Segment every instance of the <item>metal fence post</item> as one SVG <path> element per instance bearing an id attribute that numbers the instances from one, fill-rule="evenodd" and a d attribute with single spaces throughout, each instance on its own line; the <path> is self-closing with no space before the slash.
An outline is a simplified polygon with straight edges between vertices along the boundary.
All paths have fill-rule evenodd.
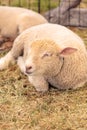
<path id="1" fill-rule="evenodd" d="M 19 7 L 21 7 L 21 0 L 19 0 L 19 4 L 18 2 Z"/>
<path id="2" fill-rule="evenodd" d="M 38 0 L 38 13 L 42 12 L 41 11 L 41 7 L 40 9 L 41 5 L 41 0 Z"/>

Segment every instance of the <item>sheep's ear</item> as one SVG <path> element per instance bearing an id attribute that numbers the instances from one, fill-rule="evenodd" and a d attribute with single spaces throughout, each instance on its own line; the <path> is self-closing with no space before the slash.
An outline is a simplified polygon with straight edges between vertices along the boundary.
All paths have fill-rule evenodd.
<path id="1" fill-rule="evenodd" d="M 64 48 L 60 53 L 60 56 L 63 56 L 64 57 L 69 55 L 72 54 L 78 50 L 76 49 L 77 48 L 68 47 Z"/>

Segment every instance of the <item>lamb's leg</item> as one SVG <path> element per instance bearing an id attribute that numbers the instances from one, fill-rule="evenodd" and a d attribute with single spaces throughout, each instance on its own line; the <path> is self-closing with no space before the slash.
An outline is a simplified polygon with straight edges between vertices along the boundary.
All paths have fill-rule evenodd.
<path id="1" fill-rule="evenodd" d="M 24 43 L 20 41 L 20 37 L 19 39 L 15 40 L 12 48 L 10 52 L 6 53 L 8 54 L 6 55 L 0 59 L 0 70 L 6 69 L 9 65 L 15 63 L 15 62 L 18 57 L 19 56 L 20 56 L 23 51 L 24 44 L 22 44 Z"/>
<path id="2" fill-rule="evenodd" d="M 0 60 L 0 70 L 6 69 L 10 64 L 14 64 L 15 62 L 15 61 L 12 55 L 11 56 L 11 52 L 12 51 L 8 52 L 6 56 L 2 57 Z"/>
<path id="3" fill-rule="evenodd" d="M 25 66 L 24 61 L 22 56 L 18 57 L 17 63 L 22 73 L 24 73 L 26 76 L 25 71 Z"/>
<path id="4" fill-rule="evenodd" d="M 45 77 L 39 76 L 30 76 L 28 77 L 30 82 L 30 84 L 31 82 L 33 86 L 34 84 L 34 86 L 38 92 L 44 92 L 48 91 L 49 88 L 48 83 L 44 78 Z"/>

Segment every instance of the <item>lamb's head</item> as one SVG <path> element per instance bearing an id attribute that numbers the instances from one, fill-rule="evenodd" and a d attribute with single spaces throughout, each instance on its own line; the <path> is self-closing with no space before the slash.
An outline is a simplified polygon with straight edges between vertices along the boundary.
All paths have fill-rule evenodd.
<path id="1" fill-rule="evenodd" d="M 24 55 L 25 59 L 25 69 L 26 67 L 25 72 L 26 70 L 25 74 L 26 72 L 29 76 L 32 75 L 50 75 L 54 76 L 60 72 L 63 62 L 63 57 L 72 53 L 77 50 L 74 48 L 66 47 L 68 48 L 60 49 L 62 48 L 58 47 L 57 43 L 56 45 L 55 42 L 50 40 L 38 40 L 34 42 L 33 42 L 30 47 L 31 48 L 27 49 L 29 48 L 25 49 Z"/>

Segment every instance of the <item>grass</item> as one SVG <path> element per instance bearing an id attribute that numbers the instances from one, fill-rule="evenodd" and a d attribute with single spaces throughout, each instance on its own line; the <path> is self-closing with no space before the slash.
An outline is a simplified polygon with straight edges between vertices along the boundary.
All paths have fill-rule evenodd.
<path id="1" fill-rule="evenodd" d="M 2 3 L 0 4 L 5 5 L 9 5 L 10 4 L 12 6 L 18 6 L 19 8 L 19 6 L 31 9 L 37 11 L 39 10 L 38 7 L 38 3 L 39 5 L 38 0 L 9 0 L 11 1 L 7 0 L 4 0 L 0 2 Z M 49 10 L 50 9 L 57 8 L 55 7 L 59 6 L 59 0 L 40 0 L 40 8 L 40 12 L 43 13 Z M 87 1 L 86 0 L 82 0 L 80 7 L 85 8 L 87 8 Z"/>
<path id="2" fill-rule="evenodd" d="M 12 2 L 11 0 L 9 4 L 13 6 L 18 6 L 19 8 L 19 6 L 28 8 L 33 10 L 38 11 L 38 4 L 39 4 L 38 0 L 12 0 Z M 42 12 L 44 12 L 50 9 L 49 8 L 53 9 L 52 8 L 58 7 L 57 6 L 59 5 L 59 1 L 57 0 L 50 0 L 52 1 L 46 0 L 40 0 L 40 11 Z M 3 3 L 3 0 L 1 4 L 7 4 L 8 6 L 8 2 L 6 2 L 4 1 Z M 50 5 L 50 7 L 49 7 L 49 3 Z"/>
<path id="3" fill-rule="evenodd" d="M 83 87 L 78 90 L 60 91 L 56 89 L 51 88 L 47 93 L 43 94 L 36 92 L 34 88 L 28 81 L 27 77 L 22 74 L 16 64 L 12 66 L 6 70 L 2 71 L 0 71 L 0 130 L 87 130 L 87 84 Z M 81 30 L 83 29 L 71 28 L 74 32 L 78 33 L 84 40 L 86 45 L 87 45 L 87 36 L 86 38 L 87 33 L 87 29 Z M 6 53 L 2 53 L 1 52 L 0 57 L 5 54 Z"/>

